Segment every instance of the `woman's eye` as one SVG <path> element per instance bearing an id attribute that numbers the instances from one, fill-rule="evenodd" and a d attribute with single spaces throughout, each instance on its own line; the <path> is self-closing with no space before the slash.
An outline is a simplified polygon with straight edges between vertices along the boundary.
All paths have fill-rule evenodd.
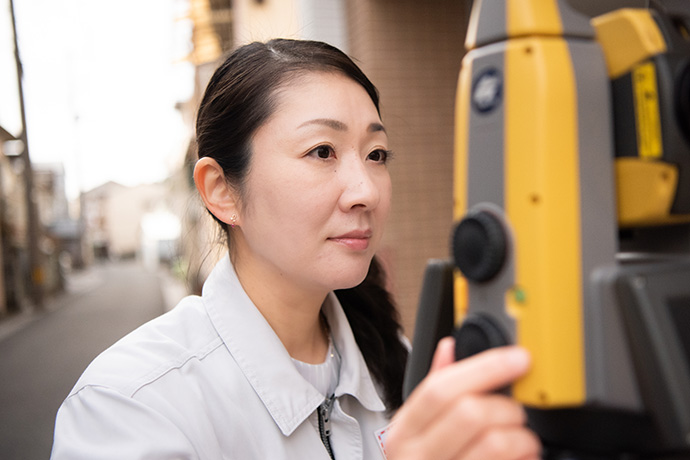
<path id="1" fill-rule="evenodd" d="M 367 158 L 370 160 L 381 163 L 386 163 L 386 162 L 391 154 L 391 152 L 387 150 L 382 149 L 378 149 L 373 151 L 369 154 Z"/>
<path id="2" fill-rule="evenodd" d="M 327 145 L 322 145 L 313 149 L 309 154 L 315 156 L 320 159 L 328 159 L 333 156 L 334 156 L 334 152 L 333 148 Z"/>

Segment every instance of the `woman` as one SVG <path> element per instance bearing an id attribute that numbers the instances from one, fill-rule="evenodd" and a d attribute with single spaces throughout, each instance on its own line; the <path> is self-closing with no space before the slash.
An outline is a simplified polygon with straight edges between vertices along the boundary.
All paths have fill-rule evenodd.
<path id="1" fill-rule="evenodd" d="M 98 357 L 89 367 L 59 410 L 52 458 L 311 459 L 432 459 L 454 458 L 536 459 L 540 444 L 525 427 L 523 410 L 508 398 L 489 393 L 527 372 L 528 360 L 523 350 L 506 347 L 452 365 L 452 341 L 441 342 L 430 374 L 403 406 L 400 393 L 407 354 L 394 308 L 383 286 L 382 274 L 374 258 L 390 208 L 391 185 L 386 163 L 390 156 L 386 132 L 379 115 L 377 90 L 355 64 L 337 49 L 319 42 L 276 40 L 244 46 L 228 57 L 211 79 L 199 109 L 197 131 L 199 158 L 193 174 L 202 201 L 227 235 L 229 255 L 216 266 L 206 282 L 201 297 L 188 297 L 169 313 L 139 328 Z"/>

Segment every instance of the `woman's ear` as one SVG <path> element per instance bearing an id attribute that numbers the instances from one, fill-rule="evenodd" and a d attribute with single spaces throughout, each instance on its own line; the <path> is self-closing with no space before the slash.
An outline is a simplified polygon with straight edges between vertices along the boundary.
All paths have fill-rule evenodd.
<path id="1" fill-rule="evenodd" d="M 217 218 L 221 221 L 227 224 L 236 224 L 237 214 L 237 210 L 236 193 L 226 181 L 222 168 L 214 159 L 207 157 L 203 157 L 196 162 L 193 175 L 196 187 L 207 209 Z"/>

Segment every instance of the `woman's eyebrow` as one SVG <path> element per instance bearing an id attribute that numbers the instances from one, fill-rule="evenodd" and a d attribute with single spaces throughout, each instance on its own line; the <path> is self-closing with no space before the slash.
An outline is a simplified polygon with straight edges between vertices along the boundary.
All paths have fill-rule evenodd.
<path id="1" fill-rule="evenodd" d="M 374 132 L 378 132 L 380 131 L 387 134 L 386 131 L 385 127 L 380 123 L 371 123 L 369 126 L 368 131 L 374 133 Z"/>
<path id="2" fill-rule="evenodd" d="M 297 129 L 307 126 L 315 124 L 322 125 L 328 127 L 337 131 L 345 131 L 349 130 L 348 125 L 340 121 L 334 119 L 324 118 L 318 118 L 316 119 L 309 120 L 299 125 Z M 368 131 L 373 133 L 378 132 L 382 132 L 386 133 L 385 127 L 381 123 L 375 122 L 368 125 Z"/>
<path id="3" fill-rule="evenodd" d="M 318 118 L 316 119 L 308 120 L 297 127 L 300 128 L 310 125 L 315 124 L 323 125 L 335 130 L 340 131 L 348 131 L 348 126 L 344 123 L 340 121 L 332 119 L 324 118 Z"/>

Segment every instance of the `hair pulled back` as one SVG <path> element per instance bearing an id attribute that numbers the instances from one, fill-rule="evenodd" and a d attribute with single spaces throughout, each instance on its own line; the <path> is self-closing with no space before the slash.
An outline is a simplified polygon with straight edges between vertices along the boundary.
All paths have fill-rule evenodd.
<path id="1" fill-rule="evenodd" d="M 309 72 L 337 72 L 359 83 L 366 91 L 379 112 L 379 98 L 376 88 L 354 62 L 337 48 L 322 42 L 302 40 L 275 39 L 265 43 L 255 42 L 239 48 L 229 55 L 211 77 L 199 108 L 196 126 L 196 139 L 199 158 L 210 157 L 217 161 L 223 170 L 227 181 L 242 198 L 246 197 L 244 184 L 250 165 L 252 136 L 274 111 L 276 92 L 296 77 Z M 364 281 L 356 287 L 335 292 L 350 323 L 355 338 L 370 371 L 382 390 L 384 401 L 389 411 L 395 411 L 402 403 L 402 382 L 408 351 L 400 341 L 401 331 L 398 313 L 384 285 L 384 273 L 375 257 Z M 215 217 L 231 243 L 231 235 L 227 225 Z"/>

